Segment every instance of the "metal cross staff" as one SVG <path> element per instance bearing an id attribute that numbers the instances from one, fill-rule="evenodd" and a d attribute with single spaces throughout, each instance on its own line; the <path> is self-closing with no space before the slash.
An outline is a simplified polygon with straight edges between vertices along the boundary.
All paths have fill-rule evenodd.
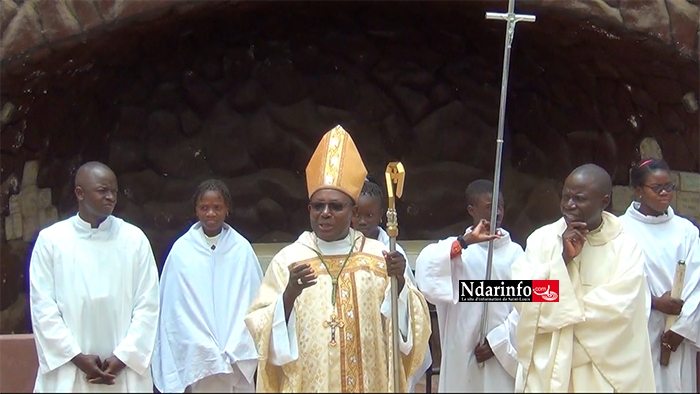
<path id="1" fill-rule="evenodd" d="M 498 130 L 498 136 L 496 142 L 496 158 L 494 174 L 494 185 L 492 197 L 490 224 L 490 234 L 493 235 L 496 230 L 497 210 L 498 205 L 502 155 L 502 149 L 504 134 L 505 111 L 506 103 L 511 47 L 515 31 L 515 26 L 518 21 L 535 22 L 536 18 L 534 15 L 515 14 L 514 10 L 515 6 L 515 0 L 509 0 L 507 13 L 502 13 L 486 12 L 486 19 L 498 19 L 507 21 L 507 28 L 505 40 L 502 80 L 500 99 Z M 486 343 L 487 326 L 488 302 L 484 302 L 484 307 L 481 322 L 481 330 L 482 344 Z M 486 271 L 486 280 L 490 280 L 493 262 L 494 241 L 492 239 L 489 243 L 487 264 Z M 484 364 L 479 364 L 480 368 Z"/>

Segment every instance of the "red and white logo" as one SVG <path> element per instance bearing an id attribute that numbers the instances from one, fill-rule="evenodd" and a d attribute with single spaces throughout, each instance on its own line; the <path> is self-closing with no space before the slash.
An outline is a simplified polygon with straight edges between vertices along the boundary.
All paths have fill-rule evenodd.
<path id="1" fill-rule="evenodd" d="M 558 302 L 559 296 L 559 280 L 532 280 L 532 302 Z"/>

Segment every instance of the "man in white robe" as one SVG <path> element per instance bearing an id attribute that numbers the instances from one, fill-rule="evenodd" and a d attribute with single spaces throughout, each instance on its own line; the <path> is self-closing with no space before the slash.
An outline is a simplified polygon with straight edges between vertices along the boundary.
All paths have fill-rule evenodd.
<path id="1" fill-rule="evenodd" d="M 485 280 L 488 254 L 488 240 L 494 238 L 494 251 L 491 279 L 496 280 L 509 280 L 511 275 L 511 265 L 523 252 L 522 246 L 511 241 L 509 234 L 499 226 L 503 216 L 503 206 L 499 204 L 497 217 L 498 235 L 490 237 L 487 219 L 490 219 L 493 183 L 486 180 L 478 180 L 471 183 L 467 189 L 468 210 L 475 224 L 465 231 L 462 242 L 456 237 L 451 237 L 429 245 L 422 250 L 416 262 L 416 277 L 420 289 L 428 301 L 436 306 L 440 331 L 442 356 L 438 388 L 439 392 L 513 392 L 515 383 L 514 379 L 517 367 L 517 355 L 514 339 L 518 315 L 509 302 L 491 302 L 488 309 L 486 345 L 481 345 L 482 338 L 479 334 L 484 303 L 459 302 L 459 280 Z M 481 353 L 491 355 L 480 365 Z M 476 349 L 480 352 L 477 360 Z"/>
<path id="2" fill-rule="evenodd" d="M 646 263 L 645 268 L 647 284 L 647 310 L 648 326 L 657 392 L 697 392 L 696 381 L 696 357 L 700 340 L 700 242 L 698 238 L 698 229 L 689 220 L 675 215 L 673 208 L 669 206 L 665 214 L 658 216 L 646 216 L 638 210 L 640 204 L 634 201 L 621 217 L 625 231 L 634 237 L 643 248 Z M 666 366 L 660 365 L 661 339 L 664 333 L 668 315 L 652 307 L 651 297 L 661 297 L 672 288 L 678 260 L 684 260 L 686 264 L 685 280 L 681 296 L 683 303 L 676 321 L 669 330 L 680 336 L 682 342 L 676 345 Z"/>
<path id="3" fill-rule="evenodd" d="M 559 280 L 559 302 L 513 303 L 520 314 L 516 335 L 519 363 L 516 379 L 516 392 L 655 392 L 654 378 L 646 319 L 644 271 L 644 262 L 641 249 L 634 239 L 622 232 L 622 222 L 613 215 L 603 211 L 610 202 L 612 185 L 609 175 L 597 165 L 587 164 L 574 170 L 567 178 L 563 188 L 561 202 L 562 219 L 537 229 L 528 237 L 525 254 L 512 265 L 513 280 Z"/>
<path id="4" fill-rule="evenodd" d="M 111 215 L 117 200 L 117 183 L 115 174 L 102 163 L 88 162 L 77 171 L 75 192 L 79 207 L 78 214 L 42 230 L 39 234 L 32 253 L 30 264 L 30 301 L 32 322 L 39 363 L 39 367 L 34 392 L 153 392 L 150 365 L 156 330 L 158 310 L 158 273 L 149 241 L 140 229 Z"/>

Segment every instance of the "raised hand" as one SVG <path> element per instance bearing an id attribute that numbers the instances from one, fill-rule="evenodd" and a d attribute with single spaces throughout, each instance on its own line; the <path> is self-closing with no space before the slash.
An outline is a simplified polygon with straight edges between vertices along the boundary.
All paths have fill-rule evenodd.
<path id="1" fill-rule="evenodd" d="M 652 308 L 657 310 L 665 314 L 670 315 L 679 315 L 681 312 L 684 302 L 684 301 L 680 299 L 672 298 L 669 290 L 660 297 L 652 297 Z"/>
<path id="2" fill-rule="evenodd" d="M 406 267 L 406 261 L 404 257 L 401 253 L 397 251 L 390 252 L 382 251 L 386 262 L 387 268 L 387 272 L 390 277 L 394 275 L 397 279 L 398 289 L 399 293 L 402 290 L 405 283 L 404 275 Z"/>
<path id="3" fill-rule="evenodd" d="M 317 283 L 317 278 L 310 264 L 297 262 L 288 266 L 289 272 L 289 280 L 283 295 L 283 299 L 286 319 L 288 320 L 291 314 L 294 302 L 304 289 L 312 286 Z"/>
<path id="4" fill-rule="evenodd" d="M 297 263 L 292 264 L 288 267 L 289 271 L 289 280 L 286 288 L 285 293 L 294 298 L 298 297 L 304 289 L 312 286 L 317 283 L 316 276 L 310 264 L 297 262 Z"/>
<path id="5" fill-rule="evenodd" d="M 563 251 L 562 256 L 566 264 L 573 260 L 574 257 L 578 256 L 581 252 L 585 242 L 586 242 L 586 237 L 588 233 L 587 224 L 583 222 L 570 222 L 562 235 L 563 243 Z"/>
<path id="6" fill-rule="evenodd" d="M 82 354 L 77 355 L 71 360 L 77 368 L 84 372 L 86 375 L 86 380 L 91 383 L 95 383 L 111 385 L 114 384 L 115 375 L 102 370 L 103 364 L 98 355 Z"/>
<path id="7" fill-rule="evenodd" d="M 496 231 L 492 236 L 490 233 L 490 222 L 482 218 L 477 225 L 473 227 L 471 232 L 465 233 L 463 236 L 465 242 L 469 245 L 476 243 L 486 242 L 495 239 L 501 238 L 501 235 Z"/>

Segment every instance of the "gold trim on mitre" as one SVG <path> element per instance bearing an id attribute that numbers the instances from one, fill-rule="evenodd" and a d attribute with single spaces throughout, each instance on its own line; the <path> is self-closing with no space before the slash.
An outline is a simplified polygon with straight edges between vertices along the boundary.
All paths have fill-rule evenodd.
<path id="1" fill-rule="evenodd" d="M 309 198 L 318 190 L 326 188 L 338 190 L 350 196 L 356 203 L 362 189 L 367 172 L 361 157 L 349 133 L 338 124 L 323 136 L 308 164 L 306 170 L 307 186 Z"/>

